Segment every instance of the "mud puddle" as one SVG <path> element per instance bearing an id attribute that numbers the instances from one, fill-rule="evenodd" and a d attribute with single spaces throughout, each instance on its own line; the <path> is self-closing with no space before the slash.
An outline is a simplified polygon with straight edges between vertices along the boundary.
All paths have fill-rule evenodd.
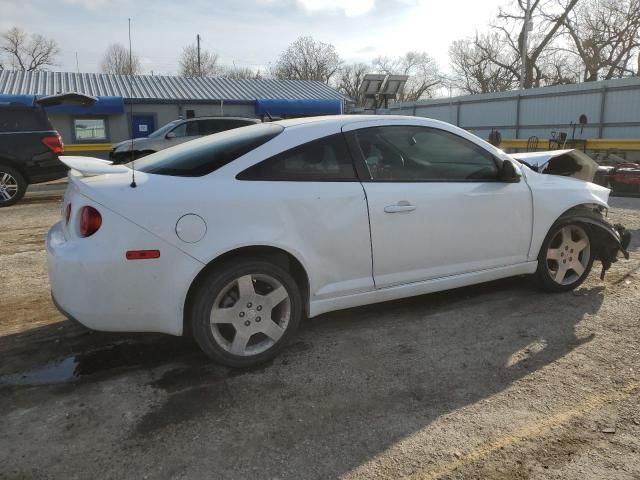
<path id="1" fill-rule="evenodd" d="M 215 364 L 204 355 L 193 342 L 182 338 L 170 338 L 146 343 L 136 342 L 125 342 L 111 345 L 91 351 L 54 360 L 44 365 L 17 373 L 0 376 L 0 386 L 32 386 L 62 384 L 81 380 L 93 376 L 102 376 L 134 368 L 153 368 L 172 363 L 179 363 L 179 366 L 166 372 L 161 378 L 152 382 L 152 386 L 169 391 L 173 391 L 215 378 L 231 378 L 246 374 L 262 373 L 272 366 L 273 360 L 254 367 L 231 369 Z M 289 356 L 301 353 L 309 349 L 310 345 L 301 341 L 297 341 L 285 347 L 280 362 L 287 365 Z"/>
<path id="2" fill-rule="evenodd" d="M 208 361 L 192 343 L 184 339 L 177 338 L 171 338 L 150 343 L 129 342 L 119 343 L 95 350 L 58 359 L 33 369 L 12 374 L 0 376 L 0 385 L 25 386 L 50 385 L 77 381 L 90 376 L 118 371 L 124 368 L 154 367 L 177 360 L 195 365 L 204 364 Z"/>

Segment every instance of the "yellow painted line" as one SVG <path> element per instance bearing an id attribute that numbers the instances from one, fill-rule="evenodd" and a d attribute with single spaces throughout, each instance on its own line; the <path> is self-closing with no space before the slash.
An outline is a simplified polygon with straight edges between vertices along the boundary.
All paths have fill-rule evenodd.
<path id="1" fill-rule="evenodd" d="M 112 148 L 112 144 L 108 143 L 102 143 L 100 144 L 65 144 L 64 148 L 66 152 L 89 151 L 110 151 Z"/>
<path id="2" fill-rule="evenodd" d="M 640 382 L 634 382 L 613 393 L 597 395 L 591 397 L 572 408 L 530 425 L 480 446 L 466 453 L 462 454 L 460 458 L 434 470 L 420 472 L 407 478 L 418 480 L 431 480 L 440 478 L 446 475 L 450 475 L 460 468 L 489 456 L 499 450 L 528 439 L 540 436 L 552 430 L 560 427 L 575 419 L 601 407 L 608 403 L 622 401 L 632 396 L 636 391 L 640 390 Z"/>
<path id="3" fill-rule="evenodd" d="M 609 150 L 613 149 L 622 150 L 640 150 L 640 139 L 586 139 L 586 146 L 587 150 Z M 526 139 L 502 139 L 500 147 L 503 148 L 526 148 L 528 140 Z M 539 139 L 537 149 L 541 151 L 548 149 L 548 139 Z"/>

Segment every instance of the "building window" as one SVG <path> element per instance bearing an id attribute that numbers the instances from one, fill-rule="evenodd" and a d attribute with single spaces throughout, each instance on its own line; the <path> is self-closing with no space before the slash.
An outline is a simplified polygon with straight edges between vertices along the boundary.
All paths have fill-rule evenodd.
<path id="1" fill-rule="evenodd" d="M 106 120 L 103 118 L 75 118 L 73 121 L 73 127 L 75 140 L 79 143 L 86 142 L 94 142 L 105 141 L 108 139 L 107 135 Z"/>

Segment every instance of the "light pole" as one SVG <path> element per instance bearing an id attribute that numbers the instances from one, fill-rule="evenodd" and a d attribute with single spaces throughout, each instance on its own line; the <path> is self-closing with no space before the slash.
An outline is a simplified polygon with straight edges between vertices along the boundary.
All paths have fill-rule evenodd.
<path id="1" fill-rule="evenodd" d="M 201 67 L 201 63 L 200 36 L 201 35 L 197 34 L 197 60 L 198 76 L 200 77 L 202 76 Z"/>

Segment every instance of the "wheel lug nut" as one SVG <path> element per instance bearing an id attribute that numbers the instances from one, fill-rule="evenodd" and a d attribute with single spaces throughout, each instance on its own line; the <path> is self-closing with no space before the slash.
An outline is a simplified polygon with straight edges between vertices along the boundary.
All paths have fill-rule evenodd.
<path id="1" fill-rule="evenodd" d="M 262 310 L 262 306 L 260 305 L 258 305 L 257 308 L 258 311 L 261 311 Z"/>
<path id="2" fill-rule="evenodd" d="M 244 322 L 245 327 L 246 326 L 250 326 L 251 322 L 247 320 L 247 321 Z"/>
<path id="3" fill-rule="evenodd" d="M 240 312 L 239 315 L 240 317 L 244 317 L 245 315 L 245 313 L 244 312 Z"/>
<path id="4" fill-rule="evenodd" d="M 248 303 L 247 304 L 247 308 L 251 308 L 252 307 L 252 303 L 250 302 Z"/>
<path id="5" fill-rule="evenodd" d="M 260 322 L 261 321 L 261 317 L 258 316 L 256 319 L 256 322 Z"/>

